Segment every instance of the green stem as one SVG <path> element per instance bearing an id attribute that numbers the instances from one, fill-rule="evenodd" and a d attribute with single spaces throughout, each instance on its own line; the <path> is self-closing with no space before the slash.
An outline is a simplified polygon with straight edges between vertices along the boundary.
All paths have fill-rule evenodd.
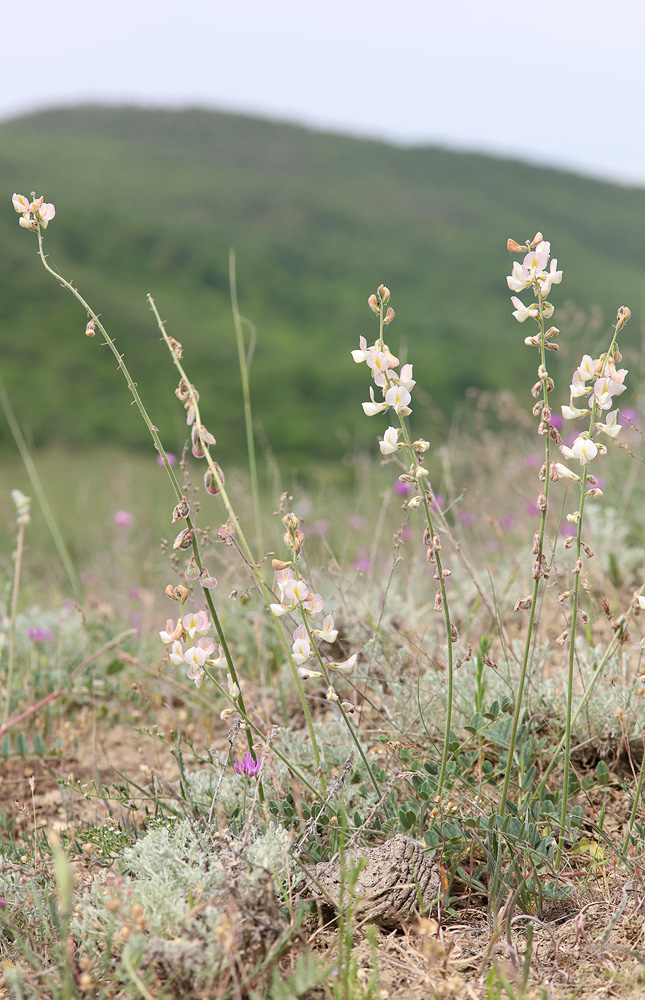
<path id="1" fill-rule="evenodd" d="M 239 311 L 237 292 L 235 256 L 235 252 L 233 248 L 229 252 L 229 270 L 230 292 L 231 301 L 238 353 L 238 358 L 241 377 L 246 435 L 252 498 L 256 532 L 256 543 L 260 552 L 264 550 L 263 541 L 258 481 L 249 379 L 249 370 L 251 347 L 248 356 L 244 348 L 243 321 Z M 255 329 L 251 326 L 252 336 L 255 337 Z"/>
<path id="2" fill-rule="evenodd" d="M 219 468 L 213 460 L 207 445 L 204 456 L 217 486 L 226 510 L 235 528 L 236 536 L 248 565 L 255 577 L 267 607 L 270 608 L 271 594 L 263 578 L 227 492 Z M 290 665 L 305 717 L 317 766 L 320 771 L 323 790 L 325 790 L 325 779 L 320 766 L 320 754 L 315 732 L 299 674 L 293 661 L 292 653 L 281 625 L 274 616 L 275 626 L 286 657 Z M 163 338 L 170 352 L 174 364 L 187 388 L 195 415 L 194 422 L 198 428 L 203 428 L 197 396 L 191 383 L 171 343 L 153 299 L 149 294 L 148 300 Z M 223 646 L 227 662 L 232 668 L 232 661 L 225 645 Z M 212 599 L 206 589 L 206 599 L 209 604 L 209 608 L 213 608 Z M 221 627 L 216 624 L 218 635 L 223 635 Z M 234 671 L 230 674 L 235 681 Z"/>
<path id="3" fill-rule="evenodd" d="M 510 738 L 503 786 L 499 810 L 501 816 L 505 812 L 514 758 L 515 748 L 523 699 L 523 692 L 529 665 L 540 580 L 542 575 L 541 569 L 544 546 L 544 538 L 548 505 L 550 454 L 550 428 L 545 437 L 545 465 L 546 471 L 544 491 L 544 505 L 541 514 L 537 549 L 534 566 L 536 566 L 523 654 Z M 545 324 L 542 299 L 538 296 L 538 320 L 540 327 L 540 368 L 545 371 Z M 547 376 L 542 381 L 542 399 L 543 407 L 548 407 L 548 389 Z"/>
<path id="4" fill-rule="evenodd" d="M 15 629 L 18 606 L 20 580 L 25 527 L 25 523 L 20 523 L 18 527 L 17 546 L 15 556 L 12 601 L 9 640 L 9 656 L 6 683 L 6 690 L 4 720 L 5 725 L 9 721 L 15 656 Z"/>
<path id="5" fill-rule="evenodd" d="M 80 293 L 73 285 L 49 265 L 44 250 L 42 231 L 39 226 L 38 233 L 39 255 L 46 270 L 79 301 L 105 339 L 106 343 L 117 360 L 119 368 L 122 372 L 139 411 L 150 433 L 157 451 L 162 459 L 178 501 L 182 499 L 182 491 L 173 469 L 169 462 L 157 430 L 150 418 L 139 395 L 136 385 L 132 378 L 122 357 L 100 319 Z M 239 704 L 245 711 L 243 698 L 234 665 L 209 588 L 202 588 L 222 646 L 232 678 L 240 689 Z M 196 536 L 193 534 L 193 550 L 197 563 L 201 571 L 202 567 Z M 195 528 L 189 515 L 186 519 L 188 528 Z M 167 342 L 167 337 L 163 329 L 161 329 Z"/>

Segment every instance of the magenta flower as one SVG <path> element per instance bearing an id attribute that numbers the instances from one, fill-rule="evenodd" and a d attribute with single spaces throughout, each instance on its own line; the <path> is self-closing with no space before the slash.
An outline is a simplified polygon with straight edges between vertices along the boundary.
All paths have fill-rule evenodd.
<path id="1" fill-rule="evenodd" d="M 166 452 L 166 456 L 168 463 L 171 467 L 177 464 L 177 457 L 174 453 Z M 158 454 L 156 459 L 157 463 L 160 467 L 165 468 L 164 458 L 159 454 Z"/>
<path id="2" fill-rule="evenodd" d="M 407 496 L 409 491 L 409 486 L 406 482 L 401 482 L 397 479 L 394 485 L 394 490 L 397 495 L 402 496 Z"/>
<path id="3" fill-rule="evenodd" d="M 256 776 L 260 770 L 261 766 L 261 759 L 259 754 L 256 761 L 253 756 L 249 750 L 242 759 L 240 764 L 236 755 L 234 759 L 234 770 L 239 774 L 248 778 Z"/>
<path id="4" fill-rule="evenodd" d="M 30 628 L 28 633 L 30 640 L 36 644 L 42 643 L 46 641 L 54 641 L 54 635 L 50 630 L 37 627 Z"/>
<path id="5" fill-rule="evenodd" d="M 124 510 L 118 510 L 114 516 L 114 520 L 115 524 L 119 527 L 126 527 L 130 525 L 133 520 L 133 516 L 128 512 Z"/>

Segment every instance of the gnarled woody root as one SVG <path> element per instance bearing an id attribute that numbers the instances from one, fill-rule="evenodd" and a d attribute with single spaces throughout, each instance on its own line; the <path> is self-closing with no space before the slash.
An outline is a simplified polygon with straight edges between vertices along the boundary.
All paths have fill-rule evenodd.
<path id="1" fill-rule="evenodd" d="M 340 859 L 319 863 L 307 869 L 309 888 L 323 906 L 332 904 L 338 910 L 340 905 L 341 881 L 344 881 L 342 909 L 352 908 L 355 899 L 354 913 L 357 919 L 391 929 L 413 921 L 422 913 L 428 913 L 435 905 L 441 889 L 440 877 L 436 865 L 424 854 L 424 844 L 399 834 L 376 848 L 352 848 L 345 852 L 343 877 Z M 349 887 L 348 872 L 355 868 L 361 858 L 365 860 L 365 867 L 359 872 L 351 896 Z"/>

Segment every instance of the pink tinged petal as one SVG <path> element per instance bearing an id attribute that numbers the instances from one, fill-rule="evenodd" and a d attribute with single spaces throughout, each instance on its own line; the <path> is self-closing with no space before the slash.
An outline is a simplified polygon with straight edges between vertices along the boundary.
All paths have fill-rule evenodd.
<path id="1" fill-rule="evenodd" d="M 197 579 L 200 575 L 200 571 L 195 559 L 194 555 L 193 555 L 189 564 L 184 573 L 185 579 L 191 581 Z"/>
<path id="2" fill-rule="evenodd" d="M 300 624 L 302 625 L 297 626 L 293 633 L 293 641 L 295 642 L 301 639 L 307 639 L 308 637 L 307 631 L 304 625 Z"/>
<path id="3" fill-rule="evenodd" d="M 270 603 L 269 607 L 274 617 L 279 617 L 285 615 L 289 609 L 284 607 L 280 604 Z"/>
<path id="4" fill-rule="evenodd" d="M 14 193 L 12 197 L 12 201 L 15 211 L 20 214 L 29 212 L 30 203 L 28 199 L 20 194 Z"/>
<path id="5" fill-rule="evenodd" d="M 48 224 L 55 216 L 55 208 L 53 204 L 49 203 L 43 203 L 38 210 L 38 215 L 43 228 L 47 228 Z"/>
<path id="6" fill-rule="evenodd" d="M 303 604 L 303 606 L 311 616 L 314 616 L 322 610 L 324 606 L 324 600 L 320 594 L 310 594 L 309 598 Z"/>
<path id="7" fill-rule="evenodd" d="M 19 225 L 31 231 L 37 231 L 37 224 L 28 214 L 24 214 L 19 220 Z"/>
<path id="8" fill-rule="evenodd" d="M 207 654 L 205 650 L 198 646 L 193 646 L 184 652 L 184 661 L 190 666 L 203 668 L 207 658 Z"/>
<path id="9" fill-rule="evenodd" d="M 212 576 L 208 573 L 207 568 L 204 568 L 200 576 L 200 583 L 202 587 L 207 589 L 211 589 L 217 586 L 217 580 Z"/>
<path id="10" fill-rule="evenodd" d="M 203 649 L 207 657 L 215 651 L 215 644 L 213 638 L 199 638 L 195 644 L 197 648 Z"/>

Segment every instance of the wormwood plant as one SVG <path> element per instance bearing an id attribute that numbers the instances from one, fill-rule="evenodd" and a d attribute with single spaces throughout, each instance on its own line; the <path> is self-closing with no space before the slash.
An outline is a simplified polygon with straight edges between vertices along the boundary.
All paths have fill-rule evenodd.
<path id="1" fill-rule="evenodd" d="M 432 575 L 430 602 L 441 634 L 438 662 L 446 712 L 438 725 L 428 727 L 418 682 L 418 712 L 411 723 L 438 744 L 436 754 L 402 748 L 399 759 L 408 768 L 391 776 L 376 761 L 358 722 L 360 705 L 381 695 L 376 678 L 356 676 L 362 650 L 349 644 L 325 597 L 310 582 L 316 573 L 306 558 L 306 523 L 282 498 L 283 550 L 271 559 L 271 583 L 261 535 L 247 362 L 233 274 L 232 292 L 243 387 L 255 517 L 254 541 L 248 534 L 215 455 L 216 439 L 201 417 L 199 392 L 184 365 L 182 344 L 168 333 L 153 298 L 148 301 L 178 376 L 177 398 L 185 412 L 193 457 L 204 465 L 203 489 L 223 505 L 225 520 L 216 533 L 220 542 L 237 551 L 247 576 L 248 592 L 263 608 L 298 701 L 307 735 L 307 754 L 298 733 L 286 747 L 250 693 L 234 638 L 226 631 L 215 578 L 206 565 L 204 531 L 197 523 L 198 510 L 179 481 L 125 361 L 99 316 L 73 285 L 49 264 L 43 234 L 55 215 L 54 206 L 33 195 L 12 197 L 22 227 L 36 233 L 41 264 L 86 310 L 86 336 L 100 335 L 115 357 L 167 472 L 174 495 L 174 558 L 182 562 L 183 583 L 165 588 L 178 611 L 158 633 L 173 667 L 180 668 L 201 692 L 212 685 L 221 719 L 229 728 L 227 753 L 207 811 L 192 794 L 193 809 L 213 825 L 217 800 L 225 801 L 225 775 L 243 780 L 242 798 L 229 813 L 229 831 L 247 848 L 249 837 L 276 821 L 299 832 L 291 855 L 321 858 L 320 842 L 342 854 L 347 836 L 405 832 L 423 839 L 442 867 L 444 886 L 441 914 L 454 913 L 460 891 L 488 901 L 493 915 L 505 903 L 510 927 L 512 907 L 540 911 L 567 868 L 584 818 L 580 804 L 570 807 L 572 790 L 581 786 L 571 775 L 572 733 L 607 664 L 627 642 L 627 620 L 645 608 L 645 583 L 634 593 L 629 608 L 612 624 L 613 638 L 595 658 L 595 669 L 581 696 L 576 693 L 575 672 L 581 631 L 591 646 L 591 609 L 584 608 L 585 562 L 593 556 L 586 534 L 589 504 L 599 504 L 604 493 L 594 465 L 621 431 L 615 400 L 626 388 L 618 340 L 631 314 L 621 307 L 607 348 L 596 357 L 586 353 L 573 373 L 568 404 L 561 407 L 563 421 L 585 421 L 582 431 L 564 440 L 553 402 L 555 386 L 546 361 L 558 348 L 551 293 L 564 277 L 540 232 L 523 245 L 509 239 L 508 250 L 517 258 L 507 279 L 516 321 L 536 324 L 524 343 L 538 352 L 537 380 L 531 389 L 538 436 L 543 444 L 535 506 L 537 521 L 531 545 L 530 590 L 515 601 L 514 612 L 527 614 L 520 642 L 509 639 L 505 610 L 501 611 L 460 543 L 454 517 L 431 480 L 431 444 L 411 431 L 413 365 L 401 363 L 384 339 L 395 318 L 389 289 L 381 284 L 367 302 L 379 325 L 372 346 L 363 335 L 351 357 L 370 371 L 369 400 L 361 405 L 368 418 L 387 414 L 390 421 L 378 443 L 383 464 L 396 463 L 405 519 L 422 544 L 425 570 Z M 566 667 L 566 701 L 562 739 L 549 741 L 527 706 L 526 692 L 543 656 L 555 660 L 561 653 Z M 311 689 L 343 728 L 353 752 L 340 767 L 312 707 Z M 336 996 L 353 996 L 351 980 L 352 902 L 343 918 Z M 472 648 L 472 630 L 480 626 L 474 610 L 465 606 L 445 554 L 449 548 L 489 618 Z M 487 704 L 494 650 L 518 670 L 505 695 Z M 456 725 L 457 676 L 474 662 L 474 714 Z M 366 821 L 357 810 L 352 823 L 345 804 L 352 796 L 339 790 L 347 779 L 358 785 L 370 811 Z M 641 766 L 621 855 L 634 841 L 644 771 Z M 290 865 L 279 871 L 275 858 L 269 867 L 286 909 L 291 906 Z M 569 483 L 578 497 L 565 519 L 571 531 L 559 553 L 557 507 L 570 504 Z M 551 594 L 558 588 L 557 613 L 568 608 L 566 628 L 551 642 Z M 532 291 L 534 300 L 528 307 L 518 295 Z M 353 900 L 351 879 L 340 895 Z M 181 774 L 188 800 L 192 782 Z"/>

